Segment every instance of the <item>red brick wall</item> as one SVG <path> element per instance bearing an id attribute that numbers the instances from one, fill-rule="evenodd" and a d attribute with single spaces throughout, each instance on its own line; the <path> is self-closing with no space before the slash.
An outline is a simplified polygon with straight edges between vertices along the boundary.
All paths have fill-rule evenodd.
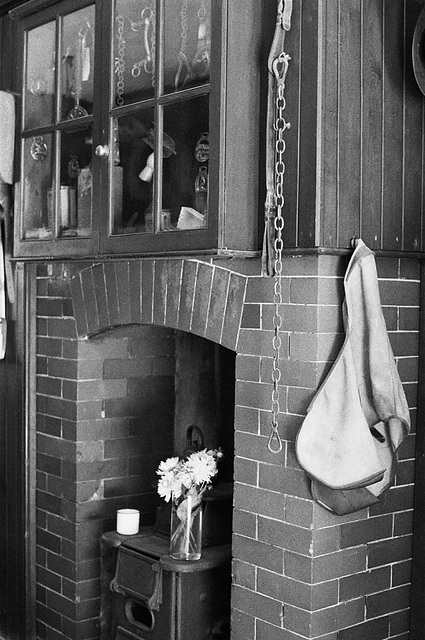
<path id="1" fill-rule="evenodd" d="M 259 276 L 259 261 L 217 260 L 213 261 L 177 260 L 113 261 L 82 269 L 83 265 L 40 266 L 38 273 L 37 330 L 38 373 L 37 378 L 37 546 L 39 634 L 43 638 L 72 638 L 83 640 L 97 637 L 99 602 L 99 537 L 104 529 L 114 527 L 113 517 L 118 504 L 141 504 L 149 519 L 154 499 L 141 468 L 152 472 L 158 419 L 158 389 L 170 382 L 171 355 L 163 346 L 170 329 L 189 330 L 236 352 L 234 554 L 232 640 L 345 640 L 407 638 L 411 550 L 414 435 L 403 445 L 396 484 L 378 505 L 349 516 L 334 517 L 311 500 L 307 478 L 297 462 L 293 443 L 308 404 L 338 352 L 343 340 L 341 313 L 344 273 L 348 258 L 324 255 L 287 257 L 284 261 L 280 404 L 279 426 L 284 445 L 281 454 L 271 454 L 266 447 L 270 427 L 273 308 L 273 281 Z M 418 347 L 419 261 L 378 259 L 381 297 L 391 340 L 414 420 L 415 415 Z M 132 458 L 136 440 L 144 454 Z M 107 338 L 102 331 L 120 325 Z M 166 435 L 171 428 L 171 420 L 164 426 Z"/>
<path id="2" fill-rule="evenodd" d="M 384 497 L 381 504 L 348 516 L 334 516 L 311 501 L 308 482 L 295 457 L 294 439 L 308 405 L 338 352 L 343 340 L 340 306 L 343 298 L 343 276 L 347 261 L 333 257 L 288 257 L 284 264 L 284 283 L 282 373 L 280 430 L 285 443 L 280 455 L 269 454 L 266 445 L 270 427 L 270 381 L 271 332 L 273 308 L 271 283 L 252 278 L 248 284 L 245 309 L 249 305 L 250 325 L 240 331 L 237 360 L 236 429 L 233 617 L 234 639 L 293 640 L 300 638 L 320 638 L 325 640 L 383 640 L 408 637 L 414 452 L 414 435 L 403 444 L 396 484 Z M 419 299 L 419 263 L 414 261 L 377 260 L 381 298 L 392 345 L 412 412 L 413 425 L 415 416 L 418 357 Z"/>

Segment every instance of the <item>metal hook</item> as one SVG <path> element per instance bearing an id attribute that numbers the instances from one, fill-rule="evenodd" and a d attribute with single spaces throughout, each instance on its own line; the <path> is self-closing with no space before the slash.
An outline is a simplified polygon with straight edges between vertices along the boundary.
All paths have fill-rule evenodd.
<path id="1" fill-rule="evenodd" d="M 289 60 L 291 59 L 289 55 L 283 52 L 276 58 L 275 58 L 272 64 L 272 70 L 275 77 L 279 85 L 280 84 L 284 84 L 289 66 Z"/>
<path id="2" fill-rule="evenodd" d="M 283 444 L 278 431 L 278 424 L 273 422 L 267 446 L 269 451 L 276 454 L 282 452 Z"/>

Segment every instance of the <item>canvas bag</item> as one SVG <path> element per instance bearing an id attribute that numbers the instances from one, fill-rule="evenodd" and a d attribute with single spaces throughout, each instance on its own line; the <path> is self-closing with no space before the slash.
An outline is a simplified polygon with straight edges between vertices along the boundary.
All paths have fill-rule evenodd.
<path id="1" fill-rule="evenodd" d="M 343 305 L 345 339 L 338 357 L 309 407 L 296 439 L 296 451 L 299 462 L 311 479 L 312 498 L 328 509 L 340 515 L 359 510 L 379 501 L 379 496 L 393 484 L 397 465 L 397 450 L 409 431 L 410 419 L 407 402 L 396 367 L 381 307 L 374 254 L 362 241 L 358 240 L 344 278 L 345 299 Z"/>

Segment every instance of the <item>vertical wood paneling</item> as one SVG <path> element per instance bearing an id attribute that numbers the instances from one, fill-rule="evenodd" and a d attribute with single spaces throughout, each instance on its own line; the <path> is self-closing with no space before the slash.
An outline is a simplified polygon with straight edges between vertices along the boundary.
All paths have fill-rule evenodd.
<path id="1" fill-rule="evenodd" d="M 424 132 L 423 109 L 423 97 L 414 78 L 411 56 L 413 33 L 422 5 L 416 2 L 405 1 L 406 14 L 405 25 L 406 40 L 405 47 L 406 56 L 405 63 L 404 108 L 404 191 L 403 195 L 404 203 L 404 250 L 424 250 L 423 225 L 424 210 L 423 205 L 423 153 L 422 149 Z"/>
<path id="2" fill-rule="evenodd" d="M 403 246 L 403 200 L 402 196 L 403 180 L 403 93 L 399 88 L 403 87 L 404 69 L 404 30 L 399 27 L 404 24 L 404 3 L 391 0 L 385 0 L 383 4 L 384 17 L 383 86 L 383 163 L 382 204 L 381 218 L 383 222 L 382 229 L 382 245 L 391 250 L 401 250 Z M 392 210 L 399 214 L 390 217 L 387 213 Z"/>
<path id="3" fill-rule="evenodd" d="M 314 246 L 346 248 L 353 237 L 360 237 L 375 250 L 406 251 L 424 251 L 424 99 L 414 78 L 412 60 L 412 41 L 414 29 L 423 4 L 409 0 L 394 1 L 390 0 L 319 0 L 316 11 L 307 1 L 300 4 L 302 11 L 288 36 L 294 56 L 299 56 L 299 75 L 289 75 L 287 83 L 288 111 L 299 109 L 298 138 L 295 142 L 293 130 L 287 140 L 287 157 L 291 159 L 286 178 L 286 192 L 290 200 L 286 209 L 286 246 L 307 247 Z M 293 91 L 292 83 L 299 83 L 298 97 Z M 317 157 L 317 184 L 315 179 L 314 164 Z M 298 155 L 296 161 L 291 157 L 294 152 Z M 317 45 L 317 69 L 315 63 Z"/>
<path id="4" fill-rule="evenodd" d="M 319 244 L 327 246 L 336 246 L 338 242 L 338 200 L 339 196 L 338 171 L 339 156 L 338 149 L 339 138 L 338 131 L 338 120 L 339 110 L 338 89 L 339 51 L 338 42 L 339 20 L 339 10 L 335 11 L 335 0 L 328 0 L 324 4 L 324 11 L 322 17 L 322 30 L 323 34 L 320 40 L 322 63 L 321 81 L 322 85 L 322 104 L 323 121 L 321 135 L 321 140 L 323 161 L 322 172 L 320 176 L 320 208 L 327 212 L 320 230 Z M 325 25 L 330 37 L 326 37 Z"/>
<path id="5" fill-rule="evenodd" d="M 29 638 L 26 627 L 27 596 L 26 577 L 26 543 L 28 531 L 27 527 L 26 510 L 25 480 L 27 468 L 26 459 L 25 432 L 23 422 L 23 404 L 22 381 L 24 345 L 23 347 L 25 314 L 24 309 L 24 288 L 18 274 L 14 284 L 18 293 L 16 303 L 12 308 L 9 304 L 7 311 L 8 327 L 6 358 L 0 362 L 0 505 L 2 516 L 0 520 L 0 563 L 2 567 L 0 585 L 0 636 L 12 640 L 20 638 Z"/>
<path id="6" fill-rule="evenodd" d="M 424 599 L 425 589 L 425 430 L 423 426 L 425 414 L 425 369 L 423 365 L 419 367 L 417 414 L 416 447 L 416 456 L 415 479 L 416 480 L 414 510 L 414 526 L 413 545 L 411 615 L 410 624 L 410 640 L 423 640 L 425 625 L 425 603 Z M 421 260 L 421 302 L 419 322 L 419 359 L 422 364 L 425 360 L 425 310 L 424 299 L 425 263 Z"/>
<path id="7" fill-rule="evenodd" d="M 382 90 L 383 66 L 382 54 L 383 50 L 383 27 L 382 23 L 383 13 L 382 0 L 370 0 L 363 4 L 361 48 L 361 58 L 362 82 L 361 86 L 362 102 L 362 152 L 361 203 L 361 234 L 364 241 L 372 248 L 377 249 L 381 248 L 381 236 L 382 232 L 381 215 L 382 172 L 383 168 L 382 155 L 382 123 L 383 113 Z"/>
<path id="8" fill-rule="evenodd" d="M 9 307 L 9 331 L 7 368 L 8 374 L 7 397 L 7 418 L 6 422 L 7 432 L 7 492 L 8 510 L 7 514 L 8 530 L 8 578 L 7 582 L 8 592 L 8 638 L 31 638 L 27 624 L 27 613 L 34 587 L 27 583 L 27 569 L 30 559 L 26 553 L 28 544 L 31 538 L 31 533 L 27 516 L 28 497 L 27 492 L 27 477 L 30 467 L 27 455 L 26 432 L 24 421 L 23 377 L 25 369 L 25 352 L 31 357 L 35 350 L 28 351 L 26 345 L 27 337 L 26 316 L 26 298 L 28 287 L 23 285 L 24 271 L 15 267 L 15 288 L 19 293 L 15 305 Z M 34 494 L 32 498 L 34 507 Z"/>
<path id="9" fill-rule="evenodd" d="M 338 149 L 339 159 L 338 173 L 339 193 L 339 214 L 338 245 L 348 246 L 351 237 L 359 234 L 359 221 L 361 177 L 360 173 L 361 161 L 361 94 L 360 90 L 361 82 L 361 0 L 342 0 L 338 1 L 340 20 L 338 41 L 340 50 L 339 73 L 339 102 L 338 137 L 339 145 Z M 326 211 L 322 211 L 322 217 L 326 215 Z"/>
<path id="10" fill-rule="evenodd" d="M 6 358 L 0 362 L 0 507 L 2 515 L 0 519 L 0 564 L 2 568 L 0 575 L 0 637 L 12 640 L 32 637 L 27 627 L 27 604 L 30 598 L 26 582 L 26 541 L 28 537 L 26 513 L 26 484 L 25 475 L 28 468 L 26 460 L 25 431 L 23 421 L 22 377 L 24 348 L 23 343 L 25 330 L 24 293 L 23 280 L 15 269 L 17 298 L 14 306 L 7 305 L 8 330 Z M 3 62 L 11 60 L 12 33 L 10 21 L 1 12 L 13 4 L 3 2 L 0 7 L 0 89 L 8 89 L 12 87 L 12 66 Z"/>
<path id="11" fill-rule="evenodd" d="M 223 229 L 222 246 L 242 250 L 256 247 L 258 232 L 257 218 L 254 203 L 258 203 L 259 180 L 258 171 L 259 146 L 260 74 L 266 72 L 258 65 L 260 42 L 260 32 L 257 25 L 261 25 L 263 8 L 261 3 L 250 0 L 238 0 L 227 4 L 227 58 L 226 99 L 222 103 L 222 111 L 225 105 L 225 116 L 224 135 L 234 135 L 235 130 L 239 131 L 238 140 L 239 144 L 235 145 L 232 141 L 226 143 L 226 157 L 224 181 L 225 206 L 222 216 Z M 244 211 L 252 211 L 253 216 L 248 222 Z M 249 159 L 257 159 L 252 165 Z M 240 161 L 243 156 L 246 161 Z M 242 23 L 244 28 L 239 28 Z M 249 97 L 249 108 L 247 101 Z"/>
<path id="12" fill-rule="evenodd" d="M 317 136 L 318 62 L 318 32 L 316 27 L 318 20 L 318 4 L 307 0 L 302 3 L 302 8 L 300 28 L 301 37 L 300 44 L 300 57 L 303 81 L 301 82 L 299 107 L 300 111 L 300 145 L 304 152 L 300 157 L 299 164 L 299 192 L 298 197 L 300 214 L 298 225 L 298 234 L 300 245 L 307 247 L 316 246 L 316 235 L 315 221 L 308 213 L 315 209 L 316 191 Z"/>

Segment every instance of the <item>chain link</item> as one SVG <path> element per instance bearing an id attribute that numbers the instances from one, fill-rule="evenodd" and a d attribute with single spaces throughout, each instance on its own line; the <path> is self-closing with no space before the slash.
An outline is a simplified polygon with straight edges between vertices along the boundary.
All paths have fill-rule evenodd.
<path id="1" fill-rule="evenodd" d="M 271 411 L 272 415 L 270 436 L 268 442 L 268 449 L 273 453 L 279 453 L 283 446 L 279 432 L 278 415 L 280 411 L 280 399 L 279 384 L 282 375 L 279 363 L 282 341 L 280 333 L 283 325 L 282 304 L 282 279 L 283 263 L 282 259 L 284 219 L 283 215 L 284 199 L 284 192 L 283 187 L 285 170 L 284 155 L 286 144 L 284 138 L 284 131 L 290 127 L 290 123 L 286 122 L 283 113 L 286 107 L 286 103 L 284 95 L 285 81 L 290 57 L 282 53 L 275 61 L 273 68 L 277 81 L 276 104 L 276 119 L 274 125 L 274 129 L 276 133 L 275 152 L 276 161 L 275 166 L 275 200 L 276 214 L 274 218 L 275 239 L 274 244 L 275 255 L 274 266 L 274 308 L 273 325 L 274 329 L 273 342 L 273 351 L 272 374 L 273 388 L 271 402 Z"/>
<path id="2" fill-rule="evenodd" d="M 177 58 L 178 62 L 178 66 L 175 78 L 175 89 L 176 91 L 184 88 L 186 84 L 191 78 L 192 70 L 186 53 L 188 45 L 188 29 L 187 6 L 187 0 L 183 0 L 180 14 L 181 18 L 181 40 L 180 49 Z"/>
<path id="3" fill-rule="evenodd" d="M 118 47 L 117 45 L 118 55 L 115 59 L 115 73 L 117 74 L 118 78 L 116 85 L 116 102 L 117 106 L 122 106 L 124 103 L 124 82 L 125 62 L 124 58 L 126 42 L 124 36 L 124 18 L 122 15 L 118 15 L 116 19 L 118 26 L 117 31 Z"/>
<path id="4" fill-rule="evenodd" d="M 156 60 L 156 13 L 155 2 L 152 9 L 151 40 L 151 68 L 152 86 L 155 87 Z"/>

